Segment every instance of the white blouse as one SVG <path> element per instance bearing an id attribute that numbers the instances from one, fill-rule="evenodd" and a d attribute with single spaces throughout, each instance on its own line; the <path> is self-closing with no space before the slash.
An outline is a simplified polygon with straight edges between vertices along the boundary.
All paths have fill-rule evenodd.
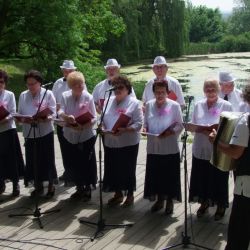
<path id="1" fill-rule="evenodd" d="M 248 147 L 249 133 L 248 121 L 248 117 L 249 113 L 245 114 L 247 115 L 244 115 L 236 127 L 233 134 L 230 144 L 237 145 L 244 147 Z M 241 195 L 250 198 L 250 176 L 246 175 L 242 176 L 237 176 L 236 178 L 234 190 L 234 194 Z M 250 166 L 245 166 L 248 167 Z"/>
<path id="2" fill-rule="evenodd" d="M 0 132 L 3 132 L 16 127 L 14 120 L 11 114 L 16 113 L 16 104 L 15 97 L 13 92 L 6 90 L 4 90 L 0 92 L 0 105 L 3 105 L 5 108 L 10 114 L 6 117 L 8 120 L 8 121 L 4 123 L 0 123 Z"/>
<path id="3" fill-rule="evenodd" d="M 101 100 L 103 100 L 103 101 L 107 98 L 108 98 L 109 93 L 105 91 L 113 87 L 112 86 L 107 78 L 96 85 L 94 89 L 92 94 L 94 99 L 95 104 L 100 106 L 101 108 Z M 133 88 L 132 87 L 132 91 L 130 95 L 131 96 L 136 98 L 136 96 Z M 114 96 L 114 92 L 112 90 L 112 96 Z"/>
<path id="4" fill-rule="evenodd" d="M 123 113 L 132 118 L 127 126 L 136 129 L 132 131 L 125 132 L 120 135 L 114 135 L 110 133 L 106 133 L 104 141 L 105 146 L 113 148 L 118 148 L 135 145 L 139 143 L 140 139 L 140 130 L 142 126 L 143 118 L 142 109 L 138 100 L 128 95 L 120 104 L 117 104 L 116 97 L 114 96 L 110 98 L 105 115 L 104 116 L 103 123 L 104 129 L 108 130 L 112 130 L 113 127 L 119 117 L 121 113 Z"/>
<path id="5" fill-rule="evenodd" d="M 96 114 L 94 102 L 92 95 L 85 91 L 83 91 L 80 97 L 76 99 L 72 94 L 72 90 L 68 90 L 70 91 L 67 91 L 62 94 L 61 107 L 58 113 L 59 117 L 62 113 L 64 113 L 68 115 L 72 115 L 76 117 L 87 111 L 89 111 L 93 116 L 96 121 Z M 77 144 L 86 141 L 92 137 L 96 134 L 94 129 L 93 128 L 94 124 L 92 127 L 87 127 L 82 130 L 76 130 L 67 126 L 63 127 L 63 134 L 67 141 L 73 144 Z"/>
<path id="6" fill-rule="evenodd" d="M 179 104 L 173 100 L 167 99 L 165 104 L 160 108 L 157 107 L 155 98 L 147 103 L 145 109 L 144 126 L 147 130 L 147 132 L 155 134 L 159 134 L 169 127 L 171 126 L 175 134 L 171 135 L 167 137 L 161 138 L 152 135 L 148 135 L 147 144 L 147 154 L 157 154 L 162 155 L 171 154 L 175 154 L 179 152 L 178 139 L 179 135 L 183 128 L 183 122 L 181 109 Z"/>
<path id="7" fill-rule="evenodd" d="M 239 110 L 239 104 L 243 101 L 242 99 L 242 95 L 241 97 L 242 93 L 241 90 L 234 88 L 234 90 L 229 94 L 228 95 L 228 101 L 232 104 L 232 108 L 234 112 L 238 112 Z M 225 95 L 225 93 L 224 95 L 221 91 L 218 96 L 222 98 L 223 100 Z"/>
<path id="8" fill-rule="evenodd" d="M 220 115 L 222 111 L 232 111 L 232 106 L 229 102 L 224 100 L 220 98 L 219 97 L 217 101 L 209 110 L 207 105 L 207 101 L 206 97 L 195 104 L 192 116 L 192 123 L 198 124 L 201 125 L 208 125 L 217 124 L 219 123 Z M 192 148 L 193 155 L 197 158 L 205 160 L 210 160 L 212 152 L 212 145 L 209 141 L 208 136 L 205 135 L 201 133 L 194 133 L 194 139 L 193 143 Z"/>
<path id="9" fill-rule="evenodd" d="M 172 77 L 167 75 L 164 79 L 165 80 L 168 82 L 168 86 L 169 90 L 174 92 L 177 97 L 176 103 L 177 102 L 181 105 L 185 105 L 185 103 L 182 91 L 181 85 L 180 85 L 179 81 Z M 154 80 L 157 78 L 152 78 L 154 79 L 151 79 L 146 83 L 142 98 L 142 101 L 145 103 L 155 98 L 152 87 L 153 87 Z"/>
<path id="10" fill-rule="evenodd" d="M 241 102 L 239 106 L 239 111 L 242 112 L 250 112 L 250 104 L 249 104 L 245 102 Z"/>
<path id="11" fill-rule="evenodd" d="M 41 88 L 38 94 L 34 97 L 32 95 L 30 91 L 28 90 L 25 91 L 20 94 L 18 106 L 18 113 L 22 114 L 23 115 L 30 115 L 32 116 L 36 114 L 40 103 L 46 90 L 43 88 Z M 48 134 L 53 131 L 53 122 L 51 121 L 45 121 L 47 122 L 42 122 L 38 123 L 36 128 L 35 129 L 35 136 L 38 137 L 42 137 Z M 53 112 L 52 116 L 55 117 L 56 115 L 56 103 L 55 98 L 52 92 L 53 91 L 47 90 L 45 97 L 41 106 L 42 109 L 47 107 Z M 34 138 L 34 132 L 30 124 L 23 123 L 22 128 L 23 126 L 23 134 L 25 138 Z"/>

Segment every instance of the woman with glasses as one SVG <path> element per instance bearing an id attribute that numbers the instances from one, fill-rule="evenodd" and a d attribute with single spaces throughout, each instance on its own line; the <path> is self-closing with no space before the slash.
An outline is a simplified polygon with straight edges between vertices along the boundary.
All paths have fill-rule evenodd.
<path id="1" fill-rule="evenodd" d="M 23 133 L 25 140 L 25 147 L 26 163 L 25 178 L 26 182 L 34 181 L 34 185 L 35 189 L 31 192 L 31 197 L 42 195 L 44 191 L 43 181 L 48 181 L 48 190 L 46 195 L 47 199 L 53 197 L 55 193 L 54 180 L 57 179 L 57 174 L 55 164 L 54 138 L 52 118 L 56 116 L 56 103 L 52 91 L 48 90 L 45 95 L 45 89 L 41 87 L 43 80 L 41 73 L 35 70 L 31 70 L 24 75 L 25 82 L 28 89 L 26 91 L 22 92 L 19 98 L 18 109 L 18 114 L 26 116 L 32 116 L 36 115 L 38 111 L 47 110 L 50 112 L 42 117 L 22 120 Z"/>
<path id="2" fill-rule="evenodd" d="M 156 212 L 160 210 L 164 207 L 164 202 L 166 201 L 165 215 L 173 214 L 174 207 L 173 200 L 181 201 L 180 166 L 180 156 L 178 142 L 178 138 L 183 128 L 182 122 L 182 114 L 180 105 L 176 102 L 168 98 L 169 90 L 167 80 L 156 80 L 153 84 L 152 88 L 155 98 L 146 103 L 145 109 L 144 126 L 144 131 L 151 133 L 147 135 L 147 153 L 146 170 L 144 192 L 144 198 L 153 201 L 157 200 L 152 207 L 150 212 Z"/>
<path id="3" fill-rule="evenodd" d="M 5 181 L 7 180 L 11 180 L 13 185 L 12 196 L 15 197 L 19 196 L 20 192 L 19 184 L 19 177 L 23 175 L 24 167 L 24 163 L 21 151 L 20 143 L 18 137 L 16 127 L 14 120 L 12 116 L 16 111 L 16 106 L 15 97 L 13 93 L 5 89 L 8 82 L 8 74 L 4 71 L 0 69 L 0 194 L 4 193 L 6 188 Z"/>
<path id="4" fill-rule="evenodd" d="M 212 145 L 209 141 L 210 130 L 204 130 L 194 133 L 194 139 L 192 147 L 192 166 L 190 182 L 189 202 L 197 202 L 201 204 L 197 212 L 197 218 L 202 217 L 210 206 L 217 205 L 217 209 L 213 219 L 219 220 L 225 215 L 225 210 L 228 206 L 228 179 L 229 175 L 228 172 L 223 172 L 212 165 L 210 162 L 212 151 Z M 220 89 L 218 81 L 214 79 L 206 79 L 202 88 L 206 97 L 196 103 L 193 112 L 192 119 L 192 123 L 200 125 L 211 125 L 219 123 L 220 113 L 223 111 L 232 111 L 232 107 L 230 103 L 222 99 L 218 95 Z"/>
<path id="5" fill-rule="evenodd" d="M 103 122 L 105 151 L 104 164 L 104 172 L 103 189 L 107 192 L 115 192 L 113 198 L 109 199 L 108 204 L 110 206 L 122 204 L 125 195 L 126 199 L 122 206 L 128 206 L 133 204 L 134 200 L 133 193 L 136 187 L 136 166 L 140 136 L 139 130 L 140 131 L 142 124 L 142 110 L 138 100 L 130 95 L 132 88 L 130 81 L 125 76 L 117 76 L 112 79 L 112 84 L 115 88 L 114 96 L 111 97 L 107 107 Z M 118 120 L 121 121 L 120 126 L 115 126 Z"/>

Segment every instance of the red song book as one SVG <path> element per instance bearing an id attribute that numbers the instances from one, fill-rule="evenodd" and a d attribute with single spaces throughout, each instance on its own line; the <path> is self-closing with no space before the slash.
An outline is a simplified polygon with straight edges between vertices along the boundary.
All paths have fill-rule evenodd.
<path id="1" fill-rule="evenodd" d="M 0 105 L 0 120 L 2 120 L 8 116 L 10 114 L 8 110 L 2 105 Z"/>
<path id="2" fill-rule="evenodd" d="M 214 129 L 218 130 L 218 126 L 219 124 L 203 125 L 196 124 L 192 123 L 183 123 L 183 124 L 187 131 L 194 132 L 199 132 L 197 133 L 204 131 L 212 131 Z"/>
<path id="3" fill-rule="evenodd" d="M 168 98 L 175 101 L 177 100 L 177 97 L 175 93 L 176 92 L 170 91 L 168 95 Z"/>
<path id="4" fill-rule="evenodd" d="M 125 114 L 121 113 L 119 117 L 114 125 L 112 129 L 112 132 L 116 133 L 118 130 L 118 128 L 123 128 L 127 127 L 128 124 L 131 119 L 131 117 L 130 117 Z"/>
<path id="5" fill-rule="evenodd" d="M 54 113 L 47 107 L 47 108 L 41 110 L 36 114 L 33 116 L 33 119 L 45 119 L 50 115 Z"/>
<path id="6" fill-rule="evenodd" d="M 91 121 L 94 117 L 89 111 L 88 111 L 84 113 L 76 117 L 75 116 L 75 121 L 81 125 L 83 125 Z"/>

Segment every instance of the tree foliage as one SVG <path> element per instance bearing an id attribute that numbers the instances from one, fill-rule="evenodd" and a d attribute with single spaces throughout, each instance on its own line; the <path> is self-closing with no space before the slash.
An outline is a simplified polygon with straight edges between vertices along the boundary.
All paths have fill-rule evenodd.
<path id="1" fill-rule="evenodd" d="M 189 17 L 190 23 L 189 38 L 190 42 L 218 42 L 222 37 L 224 33 L 225 26 L 220 12 L 219 9 L 214 9 L 208 8 L 205 6 L 201 6 L 195 7 L 191 5 L 189 5 Z"/>

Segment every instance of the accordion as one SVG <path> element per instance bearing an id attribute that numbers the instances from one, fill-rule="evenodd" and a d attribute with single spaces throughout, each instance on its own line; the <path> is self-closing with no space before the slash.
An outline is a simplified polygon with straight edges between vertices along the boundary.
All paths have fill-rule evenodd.
<path id="1" fill-rule="evenodd" d="M 221 113 L 220 118 L 218 130 L 215 139 L 213 146 L 213 150 L 211 158 L 210 163 L 222 171 L 227 171 L 234 170 L 236 167 L 236 160 L 225 154 L 219 150 L 218 151 L 217 144 L 218 146 L 218 141 L 220 141 L 226 144 L 229 144 L 236 126 L 240 120 L 244 113 L 240 112 L 229 112 L 225 111 Z"/>

